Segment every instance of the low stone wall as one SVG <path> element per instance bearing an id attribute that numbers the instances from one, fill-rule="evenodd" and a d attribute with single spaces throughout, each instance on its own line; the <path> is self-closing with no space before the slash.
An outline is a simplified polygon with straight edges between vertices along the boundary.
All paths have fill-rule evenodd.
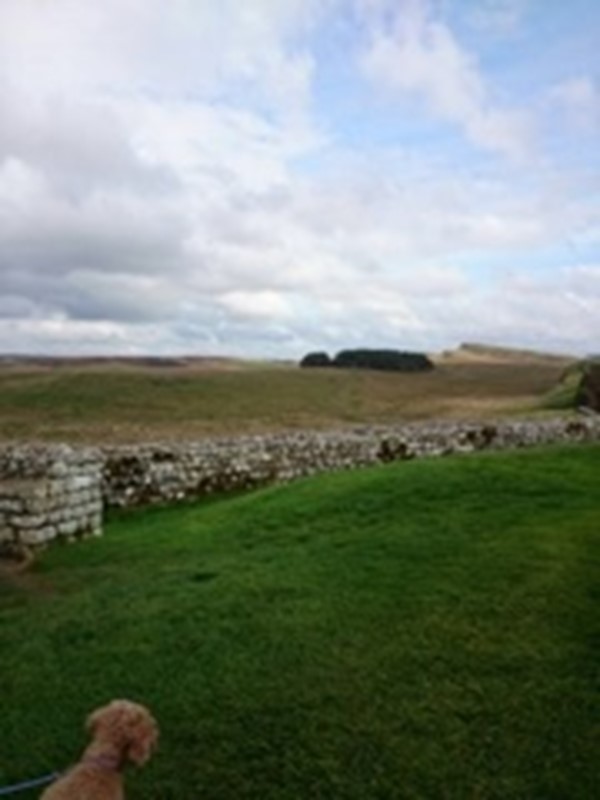
<path id="1" fill-rule="evenodd" d="M 354 468 L 416 457 L 436 456 L 487 449 L 505 449 L 561 442 L 600 441 L 600 417 L 576 419 L 558 419 L 469 424 L 448 422 L 360 428 L 330 432 L 302 432 L 272 435 L 205 440 L 191 443 L 155 444 L 79 449 L 63 446 L 13 446 L 0 449 L 0 541 L 34 545 L 58 538 L 71 538 L 100 532 L 102 507 L 126 507 L 169 502 L 216 493 L 243 490 L 277 482 L 284 482 L 321 472 Z"/>
<path id="2" fill-rule="evenodd" d="M 304 432 L 210 440 L 185 444 L 163 444 L 104 448 L 105 461 L 103 479 L 104 498 L 107 505 L 122 507 L 174 501 L 215 493 L 249 489 L 276 482 L 286 482 L 321 472 L 354 468 L 416 457 L 435 456 L 486 449 L 504 449 L 550 443 L 600 440 L 600 418 L 594 419 L 503 422 L 494 424 L 436 423 L 358 428 L 329 432 Z"/>
<path id="3" fill-rule="evenodd" d="M 101 533 L 103 505 L 101 484 L 103 459 L 99 451 L 86 448 L 76 449 L 63 445 L 39 446 L 11 446 L 0 449 L 0 543 L 8 549 L 14 546 L 35 546 L 57 538 L 71 539 Z"/>

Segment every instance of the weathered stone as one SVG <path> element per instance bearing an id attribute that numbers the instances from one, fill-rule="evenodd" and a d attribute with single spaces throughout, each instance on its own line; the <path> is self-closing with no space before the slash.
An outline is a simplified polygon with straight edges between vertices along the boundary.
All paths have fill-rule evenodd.
<path id="1" fill-rule="evenodd" d="M 24 529 L 40 528 L 46 523 L 46 517 L 42 515 L 36 515 L 21 513 L 23 514 L 12 516 L 11 522 L 15 528 Z"/>
<path id="2" fill-rule="evenodd" d="M 76 526 L 76 535 L 82 526 L 89 525 L 89 511 L 97 512 L 101 489 L 100 481 L 103 458 L 99 450 L 87 448 L 75 448 L 63 445 L 8 445 L 0 449 L 0 523 L 18 540 L 28 544 L 39 544 L 58 535 L 60 525 L 68 526 L 69 530 Z"/>
<path id="3" fill-rule="evenodd" d="M 14 529 L 11 527 L 4 524 L 0 524 L 0 543 L 14 541 L 15 537 Z"/>
<path id="4" fill-rule="evenodd" d="M 21 529 L 16 537 L 18 541 L 27 546 L 37 546 L 42 545 L 57 537 L 57 529 L 50 525 L 38 528 Z"/>
<path id="5" fill-rule="evenodd" d="M 79 530 L 79 526 L 77 521 L 66 521 L 59 524 L 57 529 L 60 536 L 74 536 Z"/>
<path id="6" fill-rule="evenodd" d="M 327 432 L 302 432 L 265 436 L 251 436 L 169 445 L 154 444 L 96 449 L 50 445 L 46 447 L 26 445 L 0 448 L 0 530 L 9 531 L 11 536 L 24 534 L 37 543 L 43 536 L 72 538 L 100 532 L 103 506 L 122 507 L 180 500 L 218 492 L 246 489 L 274 482 L 287 482 L 324 471 L 355 468 L 409 458 L 439 456 L 457 452 L 530 446 L 538 443 L 600 440 L 600 418 L 581 417 L 569 420 L 562 419 L 474 424 L 448 422 L 374 427 L 363 426 L 350 430 Z"/>
<path id="7" fill-rule="evenodd" d="M 23 499 L 21 498 L 10 496 L 6 496 L 4 497 L 0 496 L 0 513 L 21 513 L 23 509 L 24 503 Z"/>

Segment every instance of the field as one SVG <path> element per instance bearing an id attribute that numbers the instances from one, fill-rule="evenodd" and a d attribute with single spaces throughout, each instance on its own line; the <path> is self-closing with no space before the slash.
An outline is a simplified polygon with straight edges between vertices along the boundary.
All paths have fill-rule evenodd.
<path id="1" fill-rule="evenodd" d="M 0 439 L 32 439 L 77 442 L 126 442 L 153 439 L 186 439 L 213 434 L 252 433 L 302 428 L 315 428 L 438 418 L 477 418 L 537 411 L 565 368 L 565 359 L 486 357 L 482 354 L 469 353 L 443 359 L 431 373 L 408 374 L 337 370 L 301 370 L 293 366 L 220 361 L 183 364 L 103 363 L 0 366 Z"/>
<path id="2" fill-rule="evenodd" d="M 126 696 L 148 703 L 160 721 L 163 739 L 157 755 L 143 771 L 128 776 L 128 797 L 161 800 L 333 800 L 465 800 L 590 800 L 597 788 L 597 680 L 599 619 L 597 615 L 600 513 L 596 479 L 600 448 L 585 446 L 410 462 L 351 473 L 335 474 L 211 503 L 115 515 L 102 539 L 44 552 L 29 573 L 0 578 L 0 685 L 2 689 L 2 723 L 0 727 L 0 786 L 59 769 L 73 760 L 85 741 L 81 723 L 89 710 L 113 697 Z"/>

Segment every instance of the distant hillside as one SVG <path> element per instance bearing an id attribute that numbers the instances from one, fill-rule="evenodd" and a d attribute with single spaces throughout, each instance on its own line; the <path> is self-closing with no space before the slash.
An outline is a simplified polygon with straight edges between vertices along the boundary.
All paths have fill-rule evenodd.
<path id="1" fill-rule="evenodd" d="M 512 362 L 523 363 L 544 361 L 558 364 L 562 363 L 567 364 L 576 360 L 575 356 L 538 351 L 520 348 L 515 348 L 477 343 L 462 343 L 456 350 L 444 351 L 439 356 L 434 356 L 434 360 L 443 363 L 453 362 L 457 363 L 478 361 L 483 362 Z"/>
<path id="2" fill-rule="evenodd" d="M 53 370 L 60 369 L 93 369 L 166 369 L 214 371 L 250 369 L 258 365 L 263 366 L 268 362 L 247 360 L 233 357 L 210 356 L 62 356 L 0 354 L 0 368 Z M 281 366 L 282 362 L 273 362 L 273 366 Z"/>
<path id="3" fill-rule="evenodd" d="M 105 442 L 184 440 L 215 435 L 251 434 L 284 430 L 317 429 L 428 419 L 482 419 L 522 413 L 534 413 L 565 372 L 567 364 L 542 359 L 529 361 L 477 359 L 439 363 L 435 369 L 412 373 L 354 369 L 307 369 L 271 362 L 190 359 L 181 366 L 151 366 L 140 360 L 80 361 L 0 366 L 0 439 Z"/>

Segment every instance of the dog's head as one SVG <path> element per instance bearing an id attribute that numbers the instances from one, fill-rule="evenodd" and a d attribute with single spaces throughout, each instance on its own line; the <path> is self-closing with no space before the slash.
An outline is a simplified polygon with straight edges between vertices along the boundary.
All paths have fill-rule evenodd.
<path id="1" fill-rule="evenodd" d="M 130 761 L 139 766 L 147 761 L 156 745 L 158 738 L 158 726 L 150 712 L 142 705 L 126 700 L 116 700 L 96 710 L 87 719 L 87 730 L 95 739 L 108 742 L 119 748 L 122 755 L 123 762 Z"/>

